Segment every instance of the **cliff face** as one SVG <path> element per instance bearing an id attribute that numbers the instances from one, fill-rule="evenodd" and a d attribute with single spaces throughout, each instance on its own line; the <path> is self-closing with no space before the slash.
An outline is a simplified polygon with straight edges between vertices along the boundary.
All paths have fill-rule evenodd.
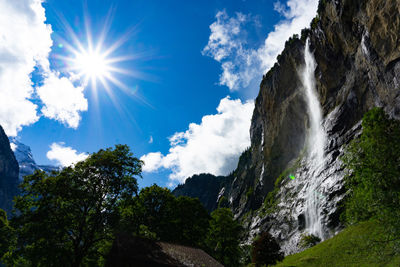
<path id="1" fill-rule="evenodd" d="M 3 128 L 0 125 L 0 208 L 10 212 L 12 207 L 12 201 L 13 197 L 17 194 L 18 190 L 17 186 L 18 184 L 18 180 L 19 170 L 18 163 L 15 158 L 14 154 L 10 147 L 10 144 L 8 138 L 4 132 Z"/>
<path id="2" fill-rule="evenodd" d="M 290 39 L 275 65 L 263 78 L 256 102 L 250 131 L 251 139 L 251 147 L 245 153 L 231 179 L 226 181 L 218 190 L 228 199 L 235 216 L 243 222 L 248 231 L 244 240 L 248 242 L 260 231 L 269 231 L 279 240 L 287 255 L 298 251 L 299 236 L 303 233 L 309 234 L 313 230 L 308 227 L 310 223 L 309 202 L 312 193 L 316 210 L 314 216 L 321 225 L 323 239 L 330 237 L 340 230 L 338 202 L 342 199 L 345 192 L 342 181 L 344 174 L 340 159 L 344 147 L 361 131 L 360 122 L 363 114 L 374 106 L 384 107 L 385 111 L 393 117 L 400 119 L 400 10 L 400 2 L 396 0 L 321 0 L 317 18 L 312 21 L 311 28 L 302 32 L 302 36 Z M 309 39 L 310 49 L 314 56 L 316 67 L 314 74 L 316 84 L 315 89 L 322 111 L 322 128 L 326 136 L 326 140 L 323 146 L 325 156 L 323 165 L 318 167 L 308 153 L 310 146 L 310 112 L 307 107 L 307 100 L 301 75 L 305 65 L 304 54 L 307 37 Z M 288 174 L 292 174 L 295 179 L 289 179 Z"/>

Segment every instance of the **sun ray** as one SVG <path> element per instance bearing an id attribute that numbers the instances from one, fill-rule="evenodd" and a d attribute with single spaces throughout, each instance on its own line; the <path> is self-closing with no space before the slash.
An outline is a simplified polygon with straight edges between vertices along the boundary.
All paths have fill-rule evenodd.
<path id="1" fill-rule="evenodd" d="M 104 92 L 107 97 L 115 107 L 116 112 L 121 116 L 125 117 L 137 124 L 133 115 L 118 97 L 115 90 L 117 89 L 127 96 L 153 109 L 155 109 L 138 90 L 138 85 L 133 86 L 125 84 L 123 77 L 131 77 L 135 79 L 146 80 L 154 82 L 155 78 L 150 75 L 131 67 L 131 64 L 127 65 L 126 62 L 140 60 L 148 60 L 153 58 L 154 51 L 142 51 L 126 54 L 121 54 L 119 50 L 128 40 L 132 42 L 132 37 L 137 29 L 138 25 L 132 27 L 119 38 L 109 43 L 109 39 L 111 28 L 111 22 L 115 14 L 115 9 L 111 8 L 104 20 L 103 26 L 97 31 L 92 29 L 92 22 L 84 10 L 84 26 L 82 32 L 76 31 L 68 23 L 60 13 L 59 18 L 64 27 L 66 34 L 64 38 L 57 36 L 57 38 L 62 44 L 62 49 L 54 57 L 62 62 L 60 70 L 71 77 L 77 83 L 86 88 L 90 89 L 94 102 L 93 106 L 99 113 L 101 109 L 99 105 L 101 93 Z M 130 66 L 128 70 L 125 66 Z"/>

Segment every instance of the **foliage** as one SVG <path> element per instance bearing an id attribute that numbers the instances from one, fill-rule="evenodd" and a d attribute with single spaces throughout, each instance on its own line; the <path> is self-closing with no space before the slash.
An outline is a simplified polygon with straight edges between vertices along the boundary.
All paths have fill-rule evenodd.
<path id="1" fill-rule="evenodd" d="M 247 163 L 251 158 L 251 147 L 247 147 L 249 148 L 246 148 L 244 152 L 240 155 L 239 160 L 238 166 L 239 165 L 243 165 Z"/>
<path id="2" fill-rule="evenodd" d="M 309 248 L 314 246 L 320 242 L 321 242 L 321 239 L 319 237 L 312 234 L 308 235 L 302 234 L 301 236 L 300 243 L 300 247 L 306 249 L 304 248 Z"/>
<path id="3" fill-rule="evenodd" d="M 332 238 L 320 243 L 315 246 L 303 251 L 303 252 L 287 256 L 282 262 L 277 264 L 278 267 L 309 267 L 332 266 L 367 266 L 372 267 L 393 266 L 397 266 L 400 261 L 400 257 L 393 254 L 391 244 L 381 244 L 379 250 L 375 249 L 373 245 L 376 239 L 382 235 L 384 230 L 381 224 L 375 221 L 369 221 L 350 226 Z"/>
<path id="4" fill-rule="evenodd" d="M 229 203 L 226 197 L 224 196 L 223 196 L 219 199 L 218 204 L 218 208 L 225 208 L 229 207 Z"/>
<path id="5" fill-rule="evenodd" d="M 0 257 L 8 266 L 104 266 L 113 244 L 118 241 L 118 237 L 131 236 L 137 238 L 144 237 L 148 240 L 158 240 L 209 249 L 213 255 L 228 266 L 238 266 L 240 257 L 239 238 L 241 227 L 233 218 L 232 212 L 226 208 L 221 208 L 209 215 L 198 199 L 182 196 L 177 198 L 167 189 L 155 185 L 142 189 L 138 194 L 137 177 L 140 177 L 142 162 L 134 157 L 127 146 L 118 145 L 113 149 L 109 148 L 90 155 L 86 160 L 51 174 L 40 171 L 25 177 L 21 185 L 21 195 L 15 198 L 14 216 L 9 224 L 4 212 L 0 210 Z"/>
<path id="6" fill-rule="evenodd" d="M 318 14 L 316 17 L 315 16 L 311 22 L 310 27 L 312 30 L 313 30 L 317 28 L 318 26 L 318 22 L 319 24 L 320 18 Z"/>
<path id="7" fill-rule="evenodd" d="M 147 226 L 142 224 L 142 225 L 139 226 L 139 231 L 138 236 L 151 240 L 156 240 L 157 238 L 157 237 L 156 233 L 150 231 L 148 227 Z"/>
<path id="8" fill-rule="evenodd" d="M 395 240 L 400 238 L 400 222 L 398 219 L 400 216 L 400 122 L 389 118 L 381 108 L 374 108 L 364 115 L 362 123 L 363 130 L 361 136 L 350 143 L 346 150 L 345 156 L 342 159 L 347 169 L 347 174 L 345 180 L 345 185 L 349 192 L 345 206 L 345 218 L 350 224 L 366 220 L 370 218 L 375 218 L 386 227 L 386 240 Z"/>
<path id="9" fill-rule="evenodd" d="M 244 244 L 240 246 L 241 253 L 239 254 L 241 255 L 240 264 L 242 266 L 246 266 L 251 263 L 251 249 L 252 247 L 253 246 Z"/>
<path id="10" fill-rule="evenodd" d="M 173 218 L 174 216 L 175 237 L 173 241 L 182 244 L 201 247 L 205 246 L 204 241 L 205 243 L 204 237 L 206 236 L 208 229 L 210 216 L 199 200 L 196 198 L 192 198 L 184 196 L 181 196 L 176 199 L 173 211 L 174 211 Z"/>
<path id="11" fill-rule="evenodd" d="M 234 220 L 233 215 L 230 209 L 226 208 L 219 208 L 211 213 L 211 217 L 209 230 L 207 234 L 206 243 L 209 251 L 211 255 L 212 255 L 223 264 L 226 266 L 238 266 L 240 258 L 240 254 L 239 239 L 242 228 L 238 222 Z"/>
<path id="12" fill-rule="evenodd" d="M 251 185 L 246 193 L 246 196 L 248 200 L 252 195 L 253 195 L 254 191 L 253 187 Z"/>
<path id="13" fill-rule="evenodd" d="M 278 203 L 277 196 L 278 193 L 281 185 L 284 180 L 288 178 L 288 175 L 295 172 L 300 166 L 302 157 L 303 157 L 303 151 L 302 151 L 299 156 L 292 165 L 287 168 L 279 175 L 274 184 L 274 188 L 272 191 L 268 192 L 267 196 L 264 198 L 264 202 L 261 208 L 261 210 L 262 214 L 271 213 L 275 210 Z"/>
<path id="14" fill-rule="evenodd" d="M 287 48 L 291 45 L 297 40 L 299 40 L 299 35 L 297 34 L 295 34 L 289 38 L 285 43 L 285 48 Z"/>
<path id="15" fill-rule="evenodd" d="M 70 266 L 97 265 L 101 258 L 100 253 L 110 245 L 113 238 L 113 233 L 119 223 L 120 213 L 119 207 L 121 202 L 131 200 L 137 192 L 137 182 L 136 177 L 140 175 L 142 162 L 133 156 L 128 147 L 124 145 L 116 145 L 114 149 L 109 148 L 92 154 L 84 161 L 78 163 L 73 167 L 68 167 L 57 173 L 50 175 L 40 171 L 25 177 L 21 185 L 21 195 L 15 198 L 15 216 L 11 220 L 17 234 L 17 243 L 13 253 L 13 263 L 9 262 L 10 266 L 22 258 L 32 266 L 52 266 L 62 264 Z"/>
<path id="16" fill-rule="evenodd" d="M 325 9 L 327 0 L 320 0 L 319 2 L 317 11 L 318 15 L 321 15 L 322 11 Z"/>
<path id="17" fill-rule="evenodd" d="M 124 208 L 123 225 L 123 229 L 125 229 L 136 234 L 139 234 L 139 229 L 137 228 L 141 225 L 148 227 L 148 230 L 156 234 L 157 238 L 165 241 L 169 241 L 173 238 L 173 234 L 171 230 L 173 226 L 172 221 L 173 203 L 175 199 L 169 189 L 160 187 L 156 185 L 142 189 L 132 205 L 130 205 Z"/>
<path id="18" fill-rule="evenodd" d="M 12 244 L 14 237 L 14 232 L 10 225 L 9 226 L 9 222 L 7 219 L 7 215 L 5 211 L 1 209 L 0 210 L 0 259 L 9 251 L 10 247 Z"/>
<path id="19" fill-rule="evenodd" d="M 154 185 L 142 189 L 137 197 L 132 204 L 125 206 L 123 210 L 122 230 L 134 233 L 138 236 L 150 238 L 155 238 L 162 241 L 173 242 L 186 245 L 202 247 L 204 244 L 204 240 L 208 227 L 209 215 L 198 199 L 181 196 L 176 199 L 169 189 Z"/>
<path id="20" fill-rule="evenodd" d="M 280 250 L 280 246 L 272 236 L 272 235 L 267 232 L 264 232 L 254 240 L 252 245 L 251 256 L 252 261 L 257 267 L 260 266 L 266 265 L 266 266 L 274 264 L 278 261 L 283 260 L 284 256 Z"/>

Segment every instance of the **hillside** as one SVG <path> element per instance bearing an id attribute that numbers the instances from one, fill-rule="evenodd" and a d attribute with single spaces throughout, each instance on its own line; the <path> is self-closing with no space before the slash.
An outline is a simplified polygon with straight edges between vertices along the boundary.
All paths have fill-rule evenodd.
<path id="1" fill-rule="evenodd" d="M 381 231 L 378 223 L 371 221 L 352 226 L 347 228 L 337 235 L 315 246 L 300 253 L 288 256 L 283 261 L 275 266 L 285 267 L 298 267 L 305 266 L 309 267 L 314 266 L 399 266 L 400 262 L 400 256 L 393 257 L 391 254 L 385 254 L 385 248 L 387 247 L 382 246 L 379 251 L 373 250 L 369 244 L 380 235 Z"/>

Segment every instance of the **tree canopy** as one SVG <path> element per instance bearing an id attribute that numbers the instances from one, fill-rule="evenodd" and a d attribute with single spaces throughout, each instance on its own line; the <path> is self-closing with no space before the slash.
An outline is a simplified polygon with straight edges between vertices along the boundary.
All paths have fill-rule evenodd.
<path id="1" fill-rule="evenodd" d="M 362 123 L 362 135 L 351 142 L 346 151 L 343 161 L 348 171 L 345 180 L 345 184 L 348 190 L 347 200 L 345 206 L 345 217 L 348 223 L 355 223 L 373 218 L 379 220 L 385 227 L 388 234 L 395 238 L 400 238 L 400 222 L 398 219 L 400 216 L 400 122 L 394 119 L 390 119 L 381 108 L 374 108 L 364 115 Z"/>
<path id="2" fill-rule="evenodd" d="M 124 228 L 128 229 L 132 232 L 144 237 L 149 237 L 153 233 L 156 239 L 164 241 L 199 247 L 204 247 L 204 240 L 208 227 L 209 215 L 198 199 L 191 198 L 182 196 L 177 198 L 173 195 L 169 189 L 154 185 L 142 189 L 137 197 L 132 204 L 125 207 L 124 212 Z"/>
<path id="3" fill-rule="evenodd" d="M 233 215 L 230 209 L 226 208 L 219 208 L 211 213 L 210 225 L 207 236 L 206 242 L 210 252 L 214 257 L 226 266 L 238 266 L 241 254 L 241 251 L 239 245 L 240 239 L 240 235 L 242 228 L 238 222 L 234 220 Z"/>
<path id="4" fill-rule="evenodd" d="M 101 247 L 112 241 L 113 231 L 119 223 L 119 206 L 122 201 L 131 200 L 137 193 L 138 188 L 136 177 L 140 176 L 142 164 L 140 160 L 134 157 L 126 145 L 118 145 L 113 149 L 109 148 L 92 154 L 84 161 L 78 163 L 74 166 L 68 167 L 59 172 L 49 175 L 41 171 L 36 171 L 33 175 L 25 177 L 21 185 L 21 195 L 15 198 L 15 208 L 16 212 L 12 222 L 17 234 L 17 245 L 13 254 L 17 257 L 21 257 L 28 261 L 34 266 L 51 266 L 55 263 L 64 263 L 71 262 L 70 266 L 80 266 L 84 264 L 95 264 L 101 257 Z"/>

